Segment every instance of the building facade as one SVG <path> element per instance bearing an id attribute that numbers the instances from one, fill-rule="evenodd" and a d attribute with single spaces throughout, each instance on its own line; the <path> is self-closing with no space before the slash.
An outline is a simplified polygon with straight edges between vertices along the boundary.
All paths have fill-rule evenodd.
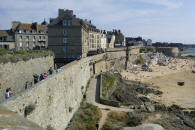
<path id="1" fill-rule="evenodd" d="M 29 50 L 36 49 L 47 48 L 48 46 L 48 38 L 47 33 L 48 33 L 47 29 L 47 25 L 39 24 L 35 23 L 37 22 L 31 24 L 27 24 L 16 21 L 15 21 L 13 22 L 12 23 L 12 30 L 14 33 L 15 42 L 16 50 Z"/>
<path id="2" fill-rule="evenodd" d="M 81 57 L 86 57 L 87 55 L 89 42 L 88 41 L 89 38 L 88 27 L 87 23 L 83 20 L 78 18 L 74 15 L 72 10 L 69 10 L 59 9 L 58 16 L 57 18 L 51 19 L 50 18 L 50 23 L 48 26 L 48 38 L 49 36 L 48 48 L 54 52 L 55 56 L 55 62 L 62 62 L 71 61 Z"/>
<path id="3" fill-rule="evenodd" d="M 15 49 L 14 34 L 12 31 L 8 30 L 0 30 L 0 48 L 7 49 L 7 50 L 14 49 Z"/>
<path id="4" fill-rule="evenodd" d="M 109 37 L 113 35 L 114 35 L 115 40 L 114 41 L 114 47 L 122 47 L 126 46 L 126 41 L 125 37 L 121 31 L 119 30 L 113 29 L 113 31 L 109 31 L 106 33 L 110 36 Z"/>
<path id="5" fill-rule="evenodd" d="M 29 50 L 36 49 L 47 48 L 48 44 L 47 27 L 46 22 L 43 22 L 43 24 L 39 24 L 35 23 L 29 24 L 22 23 L 18 21 L 13 21 L 12 24 L 12 28 L 9 30 L 0 30 L 0 41 L 5 43 L 9 43 L 9 49 L 24 50 Z M 10 43 L 14 43 L 14 47 L 13 49 L 13 45 Z"/>

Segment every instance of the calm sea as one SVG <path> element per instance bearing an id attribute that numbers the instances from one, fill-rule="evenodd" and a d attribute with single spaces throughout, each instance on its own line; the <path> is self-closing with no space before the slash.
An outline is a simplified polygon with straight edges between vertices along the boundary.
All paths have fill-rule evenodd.
<path id="1" fill-rule="evenodd" d="M 191 56 L 195 57 L 195 53 L 188 53 L 181 56 L 187 57 L 185 56 Z M 185 50 L 186 51 L 195 51 L 195 48 L 187 48 L 189 49 Z"/>

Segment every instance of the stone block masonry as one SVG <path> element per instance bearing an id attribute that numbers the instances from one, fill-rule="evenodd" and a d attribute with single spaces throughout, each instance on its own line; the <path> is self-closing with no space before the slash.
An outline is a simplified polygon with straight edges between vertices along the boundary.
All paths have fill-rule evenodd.
<path id="1" fill-rule="evenodd" d="M 79 61 L 75 61 L 61 68 L 61 72 L 57 73 L 45 80 L 40 82 L 34 87 L 15 98 L 13 98 L 3 103 L 7 107 L 11 110 L 16 112 L 24 117 L 24 111 L 26 106 L 30 105 L 34 105 L 35 109 L 27 118 L 41 126 L 45 128 L 50 125 L 57 130 L 64 130 L 72 117 L 74 113 L 80 105 L 81 100 L 82 102 L 83 93 L 82 93 L 85 89 L 87 83 L 91 76 L 90 71 L 90 62 L 95 60 L 102 59 L 103 54 L 98 56 L 90 57 L 82 59 Z"/>
<path id="2" fill-rule="evenodd" d="M 33 80 L 33 74 L 38 74 L 46 72 L 50 69 L 49 68 L 54 66 L 53 56 L 48 56 L 46 57 L 31 59 L 27 61 L 20 61 L 16 63 L 11 63 L 9 62 L 5 64 L 1 63 L 0 66 L 0 98 L 1 102 L 4 98 L 4 95 L 6 88 L 11 88 L 15 93 L 19 93 L 20 91 L 24 89 L 26 81 L 32 82 Z"/>
<path id="3" fill-rule="evenodd" d="M 104 72 L 110 70 L 113 61 L 114 66 L 122 66 L 118 64 L 125 64 L 124 57 L 125 59 L 126 54 L 123 50 L 115 52 L 106 52 L 106 53 L 81 59 L 82 60 L 72 62 L 61 68 L 61 71 L 55 74 L 40 82 L 33 87 L 17 96 L 10 99 L 2 103 L 5 106 L 11 110 L 18 113 L 19 115 L 24 116 L 24 112 L 26 107 L 30 105 L 36 106 L 35 108 L 26 118 L 32 121 L 45 128 L 50 125 L 57 130 L 64 130 L 71 119 L 74 113 L 79 107 L 83 97 L 83 92 L 85 91 L 87 83 L 90 78 L 94 73 L 98 74 L 102 71 Z M 116 59 L 118 61 L 115 63 Z"/>

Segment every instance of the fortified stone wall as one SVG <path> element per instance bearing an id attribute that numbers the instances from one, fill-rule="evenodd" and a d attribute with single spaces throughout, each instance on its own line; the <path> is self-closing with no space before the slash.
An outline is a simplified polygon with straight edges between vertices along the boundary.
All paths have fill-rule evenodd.
<path id="1" fill-rule="evenodd" d="M 54 66 L 53 57 L 54 56 L 48 56 L 46 57 L 31 59 L 27 61 L 20 61 L 16 63 L 12 63 L 0 64 L 0 96 L 1 102 L 4 98 L 4 95 L 6 88 L 12 88 L 12 90 L 16 93 L 20 92 L 24 88 L 26 81 L 32 82 L 33 80 L 33 74 L 38 74 L 46 72 L 50 69 L 49 68 Z"/>
<path id="2" fill-rule="evenodd" d="M 179 56 L 179 49 L 175 47 L 160 47 L 156 48 L 156 51 L 160 53 L 162 53 L 167 56 L 175 57 Z"/>
<path id="3" fill-rule="evenodd" d="M 50 125 L 57 130 L 64 130 L 67 125 L 72 117 L 74 113 L 78 108 L 82 100 L 83 94 L 85 90 L 86 85 L 91 76 L 90 67 L 91 69 L 90 62 L 91 62 L 103 57 L 104 54 L 96 56 L 84 58 L 79 61 L 75 61 L 61 68 L 61 72 L 55 74 L 40 82 L 34 87 L 26 91 L 19 96 L 15 98 L 13 97 L 2 104 L 7 107 L 11 110 L 16 112 L 22 116 L 24 116 L 24 111 L 26 106 L 33 105 L 35 106 L 35 109 L 27 118 L 32 121 L 45 128 Z"/>
<path id="4" fill-rule="evenodd" d="M 126 51 L 119 51 L 115 52 L 109 52 L 99 55 L 84 58 L 78 61 L 75 61 L 61 68 L 61 72 L 54 74 L 46 79 L 41 81 L 32 88 L 29 89 L 22 93 L 17 97 L 13 97 L 2 103 L 5 106 L 11 110 L 17 113 L 24 117 L 24 112 L 26 107 L 30 105 L 36 106 L 30 115 L 26 118 L 32 121 L 45 128 L 50 124 L 54 129 L 59 130 L 64 130 L 71 119 L 74 113 L 78 108 L 80 106 L 87 83 L 90 78 L 94 73 L 98 73 L 101 71 L 107 71 L 112 67 L 111 62 L 114 62 L 114 66 L 124 65 L 126 56 Z"/>

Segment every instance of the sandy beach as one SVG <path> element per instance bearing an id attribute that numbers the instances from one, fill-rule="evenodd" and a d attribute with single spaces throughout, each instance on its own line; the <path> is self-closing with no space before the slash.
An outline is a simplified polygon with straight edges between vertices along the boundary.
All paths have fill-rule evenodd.
<path id="1" fill-rule="evenodd" d="M 165 66 L 160 66 L 158 65 L 154 62 L 150 67 L 152 70 L 152 72 L 148 72 L 142 71 L 138 67 L 137 71 L 125 70 L 121 71 L 121 74 L 123 77 L 125 79 L 143 82 L 144 83 L 148 83 L 152 85 L 150 86 L 158 86 L 159 88 L 163 93 L 163 95 L 161 96 L 149 95 L 153 101 L 154 100 L 160 102 L 169 106 L 173 104 L 176 104 L 182 106 L 180 107 L 189 108 L 195 108 L 195 73 L 192 73 L 192 70 L 195 70 L 194 63 L 195 65 L 195 60 L 191 59 L 174 59 L 169 63 Z M 185 84 L 184 86 L 180 86 L 176 83 L 179 82 L 184 82 Z"/>

